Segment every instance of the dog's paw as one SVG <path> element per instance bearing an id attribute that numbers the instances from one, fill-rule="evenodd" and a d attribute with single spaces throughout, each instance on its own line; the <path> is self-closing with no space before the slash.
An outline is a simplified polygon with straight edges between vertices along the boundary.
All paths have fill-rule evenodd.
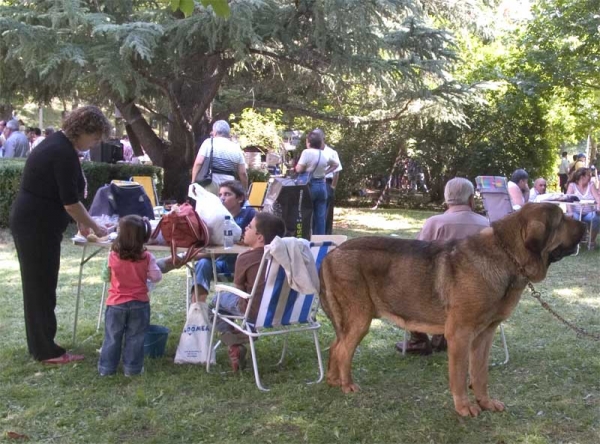
<path id="1" fill-rule="evenodd" d="M 360 390 L 360 388 L 358 384 L 353 383 L 350 383 L 346 384 L 342 384 L 342 391 L 347 394 L 348 393 L 359 392 Z"/>
<path id="2" fill-rule="evenodd" d="M 494 399 L 489 398 L 485 398 L 477 401 L 480 407 L 484 410 L 499 412 L 504 411 L 505 409 L 505 405 L 501 401 Z"/>
<path id="3" fill-rule="evenodd" d="M 468 398 L 464 398 L 456 398 L 454 403 L 456 412 L 461 416 L 466 417 L 477 417 L 481 413 L 481 409 L 479 405 L 471 403 Z"/>
<path id="4" fill-rule="evenodd" d="M 330 377 L 328 376 L 326 380 L 327 384 L 332 387 L 339 387 L 341 384 L 339 377 Z"/>

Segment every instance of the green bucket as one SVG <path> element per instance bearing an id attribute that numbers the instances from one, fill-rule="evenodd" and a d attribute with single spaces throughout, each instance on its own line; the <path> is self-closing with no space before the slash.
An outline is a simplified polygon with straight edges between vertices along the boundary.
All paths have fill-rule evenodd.
<path id="1" fill-rule="evenodd" d="M 150 325 L 146 331 L 144 339 L 144 355 L 152 358 L 156 358 L 164 356 L 168 337 L 170 331 L 167 327 L 156 325 Z"/>

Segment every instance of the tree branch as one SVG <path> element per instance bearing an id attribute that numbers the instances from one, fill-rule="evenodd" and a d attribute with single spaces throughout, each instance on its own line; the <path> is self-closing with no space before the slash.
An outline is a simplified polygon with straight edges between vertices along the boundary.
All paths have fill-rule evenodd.
<path id="1" fill-rule="evenodd" d="M 137 137 L 140 143 L 144 148 L 155 165 L 163 166 L 163 161 L 165 142 L 159 138 L 141 113 L 139 109 L 132 100 L 126 102 L 119 100 L 114 100 L 115 105 L 125 120 Z"/>
<path id="2" fill-rule="evenodd" d="M 235 64 L 235 60 L 230 58 L 231 59 L 220 59 L 216 67 L 216 71 L 209 75 L 209 78 L 202 82 L 203 87 L 202 89 L 203 93 L 194 113 L 191 120 L 192 128 L 202 119 L 211 103 L 221 87 L 222 81 L 230 68 Z"/>
<path id="3" fill-rule="evenodd" d="M 408 100 L 395 114 L 379 118 L 365 118 L 357 116 L 349 116 L 333 115 L 312 109 L 307 108 L 300 104 L 267 102 L 258 100 L 253 100 L 240 103 L 235 106 L 222 111 L 215 115 L 214 119 L 225 118 L 229 115 L 238 113 L 247 108 L 266 108 L 282 110 L 325 121 L 343 124 L 364 125 L 368 124 L 389 122 L 398 120 L 406 111 L 412 102 L 412 100 Z"/>
<path id="4" fill-rule="evenodd" d="M 332 74 L 318 69 L 306 62 L 275 53 L 274 52 L 249 48 L 248 52 L 251 54 L 260 55 L 289 63 L 293 65 L 300 66 L 308 70 L 313 71 L 319 75 L 325 77 L 332 77 Z"/>

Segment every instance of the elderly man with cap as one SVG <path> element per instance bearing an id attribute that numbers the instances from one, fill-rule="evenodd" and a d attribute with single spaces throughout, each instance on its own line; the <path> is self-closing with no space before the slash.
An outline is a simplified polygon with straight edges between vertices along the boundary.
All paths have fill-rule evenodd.
<path id="1" fill-rule="evenodd" d="M 26 157 L 29 152 L 29 141 L 26 135 L 19 131 L 19 122 L 15 118 L 6 123 L 3 133 L 6 139 L 3 145 L 4 151 L 4 157 L 11 158 Z"/>
<path id="2" fill-rule="evenodd" d="M 470 181 L 464 178 L 454 178 L 447 182 L 444 193 L 445 201 L 448 208 L 445 213 L 428 218 L 417 237 L 418 240 L 429 241 L 445 241 L 461 239 L 478 233 L 485 228 L 489 227 L 489 220 L 473 211 L 474 199 L 474 186 Z M 434 335 L 430 340 L 427 334 L 413 331 L 406 347 L 406 353 L 425 355 L 431 354 L 433 350 L 438 351 L 446 351 L 447 345 L 444 335 Z M 403 350 L 404 342 L 397 342 L 396 347 L 399 351 Z"/>
<path id="3" fill-rule="evenodd" d="M 211 137 L 205 140 L 200 147 L 192 169 L 191 181 L 195 182 L 197 175 L 205 161 L 210 161 L 212 152 L 212 183 L 204 188 L 218 196 L 220 184 L 227 181 L 235 180 L 235 174 L 239 175 L 239 180 L 247 192 L 248 188 L 248 178 L 245 161 L 242 151 L 239 145 L 230 140 L 230 126 L 225 120 L 219 120 L 214 123 L 212 128 Z"/>

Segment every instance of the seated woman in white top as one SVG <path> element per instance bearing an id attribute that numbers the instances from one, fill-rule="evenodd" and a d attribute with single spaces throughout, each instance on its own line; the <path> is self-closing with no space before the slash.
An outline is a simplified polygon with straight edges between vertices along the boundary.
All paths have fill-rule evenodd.
<path id="1" fill-rule="evenodd" d="M 587 168 L 583 167 L 576 170 L 572 175 L 567 188 L 567 195 L 571 194 L 575 195 L 581 200 L 593 201 L 594 205 L 572 205 L 568 207 L 569 215 L 584 222 L 592 224 L 590 248 L 595 248 L 595 243 L 600 227 L 600 217 L 597 213 L 597 204 L 600 203 L 600 192 L 591 183 L 591 171 Z"/>
<path id="2" fill-rule="evenodd" d="M 529 201 L 529 194 L 530 192 L 528 184 L 528 173 L 522 169 L 516 169 L 513 173 L 510 180 L 507 185 L 507 186 L 513 209 L 518 210 Z"/>

